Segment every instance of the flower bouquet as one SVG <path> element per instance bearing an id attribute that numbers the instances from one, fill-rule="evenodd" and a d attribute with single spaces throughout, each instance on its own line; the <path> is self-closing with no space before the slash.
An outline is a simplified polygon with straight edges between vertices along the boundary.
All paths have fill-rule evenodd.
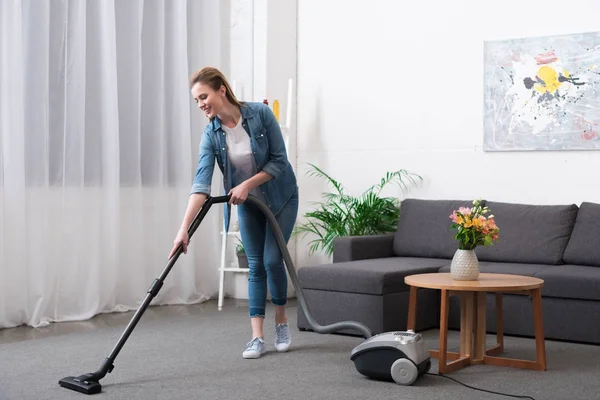
<path id="1" fill-rule="evenodd" d="M 482 206 L 481 200 L 474 200 L 472 208 L 461 207 L 450 215 L 452 222 L 451 228 L 457 230 L 454 238 L 458 243 L 458 249 L 453 258 L 451 265 L 451 273 L 454 279 L 459 280 L 477 280 L 479 273 L 479 264 L 474 249 L 478 246 L 482 246 L 486 247 L 493 244 L 499 238 L 499 229 L 494 219 L 494 215 L 485 216 L 491 211 L 488 207 Z"/>

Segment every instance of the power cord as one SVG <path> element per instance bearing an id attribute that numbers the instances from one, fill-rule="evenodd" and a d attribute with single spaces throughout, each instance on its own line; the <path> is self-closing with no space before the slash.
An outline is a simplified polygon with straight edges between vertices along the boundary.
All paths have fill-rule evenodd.
<path id="1" fill-rule="evenodd" d="M 514 395 L 483 389 L 474 387 L 459 381 L 458 380 L 443 374 L 429 373 L 428 371 L 427 375 L 429 375 L 441 377 L 449 379 L 471 389 L 489 393 L 516 398 L 522 399 L 526 399 L 535 400 L 533 397 L 529 396 Z"/>

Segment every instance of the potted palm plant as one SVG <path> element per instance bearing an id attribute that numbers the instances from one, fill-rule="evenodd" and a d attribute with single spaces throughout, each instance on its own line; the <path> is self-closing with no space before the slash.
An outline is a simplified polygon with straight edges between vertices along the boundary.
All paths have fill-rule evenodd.
<path id="1" fill-rule="evenodd" d="M 247 257 L 246 253 L 245 252 L 244 247 L 242 242 L 238 240 L 238 242 L 235 249 L 238 260 L 238 264 L 239 268 L 245 268 L 245 269 L 249 268 Z"/>
<path id="2" fill-rule="evenodd" d="M 380 182 L 370 187 L 358 196 L 353 196 L 345 192 L 343 185 L 315 165 L 310 164 L 308 175 L 324 179 L 333 187 L 335 191 L 322 194 L 323 200 L 314 203 L 315 209 L 302 215 L 307 220 L 294 228 L 293 235 L 302 237 L 309 235 L 314 237 L 309 243 L 309 255 L 317 251 L 322 251 L 329 256 L 333 254 L 333 242 L 336 237 L 345 236 L 359 236 L 381 234 L 394 232 L 397 228 L 400 206 L 400 199 L 396 197 L 385 197 L 381 195 L 382 190 L 389 184 L 395 184 L 399 186 L 404 194 L 421 181 L 423 177 L 403 169 L 391 172 L 387 172 Z"/>

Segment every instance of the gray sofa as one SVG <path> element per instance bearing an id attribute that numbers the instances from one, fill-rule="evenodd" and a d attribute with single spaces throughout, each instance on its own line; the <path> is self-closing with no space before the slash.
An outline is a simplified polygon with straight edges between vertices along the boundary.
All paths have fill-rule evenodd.
<path id="1" fill-rule="evenodd" d="M 354 320 L 364 323 L 376 333 L 406 329 L 409 293 L 409 289 L 403 280 L 408 274 L 450 272 L 450 262 L 457 247 L 449 215 L 460 206 L 471 206 L 473 201 L 407 199 L 402 202 L 398 227 L 395 234 L 338 238 L 334 244 L 333 264 L 303 267 L 298 269 L 298 278 L 313 316 L 322 325 L 344 320 Z M 580 205 L 538 205 L 516 204 L 486 201 L 492 212 L 500 229 L 500 239 L 494 246 L 476 248 L 481 272 L 526 275 L 543 279 L 542 299 L 545 335 L 547 339 L 551 339 L 600 344 L 600 204 L 584 202 Z M 534 336 L 531 300 L 529 296 L 504 294 L 503 298 L 504 334 L 530 337 Z M 423 330 L 439 327 L 439 291 L 423 289 L 418 292 L 416 330 Z M 487 332 L 495 333 L 495 294 L 488 293 Z M 451 297 L 449 324 L 450 329 L 460 329 L 458 298 Z M 310 329 L 301 307 L 298 307 L 298 329 L 305 330 Z M 358 332 L 346 331 L 350 335 Z"/>

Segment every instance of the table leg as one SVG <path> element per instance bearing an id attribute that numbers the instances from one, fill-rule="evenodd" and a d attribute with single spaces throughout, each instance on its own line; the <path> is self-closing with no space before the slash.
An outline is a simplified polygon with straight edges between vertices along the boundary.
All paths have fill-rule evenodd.
<path id="1" fill-rule="evenodd" d="M 440 345 L 439 350 L 430 350 L 431 357 L 438 358 L 438 370 L 440 374 L 449 373 L 471 364 L 470 345 L 466 345 L 471 342 L 469 333 L 472 329 L 472 301 L 468 300 L 474 295 L 471 293 L 461 293 L 461 348 L 459 353 L 447 351 L 448 321 L 450 292 L 447 290 L 441 290 L 440 332 Z M 470 323 L 468 319 L 469 314 L 471 315 Z M 447 363 L 447 359 L 452 361 Z"/>
<path id="2" fill-rule="evenodd" d="M 545 371 L 547 367 L 546 362 L 545 341 L 544 337 L 542 313 L 542 306 L 541 289 L 534 289 L 529 292 L 532 296 L 535 337 L 536 341 L 536 361 L 490 356 L 486 355 L 484 358 L 485 363 L 492 365 L 527 369 Z"/>
<path id="3" fill-rule="evenodd" d="M 474 338 L 473 363 L 482 363 L 485 355 L 486 335 L 486 292 L 477 292 L 473 295 L 475 296 L 475 333 Z"/>
<path id="4" fill-rule="evenodd" d="M 496 316 L 497 344 L 501 353 L 503 350 L 503 306 L 502 295 L 504 295 L 500 292 L 496 294 Z"/>
<path id="5" fill-rule="evenodd" d="M 503 310 L 502 293 L 497 291 L 496 296 L 496 346 L 486 350 L 486 355 L 491 356 L 500 354 L 504 351 L 503 346 Z"/>
<path id="6" fill-rule="evenodd" d="M 407 323 L 407 330 L 415 330 L 416 324 L 416 316 L 417 308 L 416 310 L 417 302 L 417 294 L 418 288 L 414 286 L 410 286 L 409 303 Z"/>
<path id="7" fill-rule="evenodd" d="M 447 355 L 447 339 L 449 304 L 449 294 L 448 290 L 441 290 L 441 298 L 440 321 L 440 335 L 439 358 L 439 364 L 438 369 L 441 374 L 447 372 L 447 367 L 446 363 Z"/>
<path id="8" fill-rule="evenodd" d="M 472 354 L 473 348 L 474 302 L 474 292 L 465 292 L 461 293 L 461 297 L 460 336 L 460 357 L 468 357 Z"/>
<path id="9" fill-rule="evenodd" d="M 534 324 L 536 344 L 536 351 L 537 365 L 539 369 L 544 371 L 547 370 L 544 332 L 542 308 L 541 289 L 532 290 L 533 308 L 534 320 Z"/>

